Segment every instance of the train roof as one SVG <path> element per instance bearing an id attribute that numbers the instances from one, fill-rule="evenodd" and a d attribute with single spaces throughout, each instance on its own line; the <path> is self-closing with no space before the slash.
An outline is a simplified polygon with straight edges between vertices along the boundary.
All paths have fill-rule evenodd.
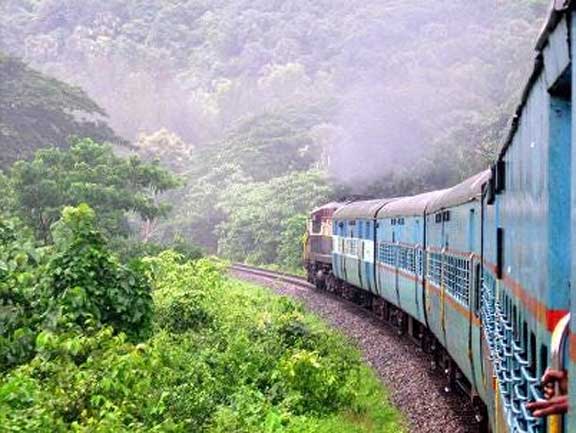
<path id="1" fill-rule="evenodd" d="M 446 190 L 430 202 L 426 209 L 426 213 L 432 213 L 439 210 L 455 206 L 479 199 L 482 193 L 482 187 L 490 178 L 491 174 L 491 170 L 485 170 L 467 179 L 461 183 L 453 187 Z"/>
<path id="2" fill-rule="evenodd" d="M 358 219 L 373 219 L 382 207 L 395 199 L 377 199 L 373 200 L 359 201 L 352 202 L 338 209 L 334 214 L 333 219 L 339 219 L 351 220 Z"/>
<path id="3" fill-rule="evenodd" d="M 568 11 L 576 2 L 576 1 L 572 0 L 552 0 L 549 10 L 548 18 L 544 24 L 537 41 L 536 48 L 539 52 L 543 49 L 546 44 L 551 33 L 559 22 L 567 10 Z"/>
<path id="4" fill-rule="evenodd" d="M 321 206 L 317 207 L 309 213 L 314 214 L 320 211 L 326 210 L 337 209 L 346 204 L 347 203 L 333 201 L 333 202 L 328 203 Z"/>
<path id="5" fill-rule="evenodd" d="M 449 190 L 440 190 L 419 194 L 414 196 L 402 197 L 390 202 L 378 211 L 377 218 L 386 218 L 400 216 L 408 216 L 423 215 L 428 205 L 434 200 L 438 198 Z"/>

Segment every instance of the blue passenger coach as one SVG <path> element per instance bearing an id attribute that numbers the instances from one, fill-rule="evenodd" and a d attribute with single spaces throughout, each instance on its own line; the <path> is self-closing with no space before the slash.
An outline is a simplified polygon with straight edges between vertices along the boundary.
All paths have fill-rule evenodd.
<path id="1" fill-rule="evenodd" d="M 444 191 L 435 191 L 414 196 L 401 198 L 391 201 L 381 208 L 377 215 L 377 242 L 376 279 L 377 295 L 387 300 L 401 311 L 407 313 L 409 317 L 400 317 L 401 321 L 414 319 L 423 324 L 425 323 L 424 298 L 423 290 L 424 286 L 425 258 L 424 254 L 426 245 L 425 214 L 426 208 L 430 202 L 444 193 Z"/>
<path id="2" fill-rule="evenodd" d="M 363 289 L 369 293 L 374 293 L 376 289 L 374 274 L 374 241 L 376 225 L 375 219 L 377 213 L 385 204 L 391 201 L 387 199 L 354 202 L 342 207 L 334 213 L 333 231 L 334 235 L 333 243 L 334 247 L 333 254 L 333 263 L 334 275 L 339 279 L 359 288 Z"/>
<path id="3" fill-rule="evenodd" d="M 495 431 L 530 432 L 546 430 L 543 420 L 533 418 L 524 405 L 540 397 L 539 382 L 542 375 L 560 356 L 552 350 L 552 336 L 570 307 L 571 216 L 571 189 L 572 79 L 571 47 L 569 41 L 574 28 L 572 2 L 556 1 L 537 44 L 537 56 L 534 68 L 514 117 L 510 131 L 492 171 L 492 176 L 484 202 L 484 222 L 485 240 L 483 262 L 482 312 L 484 355 L 480 368 L 493 385 L 487 389 L 494 404 L 493 422 Z M 547 428 L 548 433 L 562 431 L 566 423 L 552 417 Z"/>
<path id="4" fill-rule="evenodd" d="M 478 284 L 480 275 L 479 268 L 481 252 L 481 199 L 483 188 L 490 176 L 489 170 L 470 178 L 440 195 L 428 205 L 426 213 L 427 244 L 426 249 L 427 264 L 426 281 L 426 295 L 428 326 L 431 331 L 450 354 L 470 384 L 477 384 L 477 379 L 474 374 L 473 354 L 479 351 L 472 344 L 473 339 L 479 341 L 479 324 L 475 314 Z"/>
<path id="5" fill-rule="evenodd" d="M 576 182 L 574 174 L 576 151 L 572 145 L 576 132 L 572 103 L 574 96 L 574 51 L 576 47 L 576 0 L 556 0 L 537 43 L 535 64 L 501 149 L 491 168 L 447 190 L 394 199 L 353 202 L 338 209 L 334 216 L 331 284 L 327 285 L 328 290 L 339 291 L 352 299 L 359 300 L 403 332 L 407 331 L 430 352 L 447 376 L 449 386 L 458 385 L 467 391 L 477 409 L 482 431 L 497 433 L 576 433 L 576 253 Z M 536 419 L 526 408 L 526 403 L 543 398 L 540 380 L 547 369 L 568 370 L 570 410 L 565 414 Z"/>

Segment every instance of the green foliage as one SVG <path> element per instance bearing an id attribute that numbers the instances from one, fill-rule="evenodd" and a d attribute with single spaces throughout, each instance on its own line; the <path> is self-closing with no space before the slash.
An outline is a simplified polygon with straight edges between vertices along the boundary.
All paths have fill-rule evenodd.
<path id="1" fill-rule="evenodd" d="M 212 261 L 205 259 L 194 261 L 187 261 L 183 255 L 171 250 L 160 253 L 157 257 L 144 259 L 149 268 L 149 276 L 154 283 L 156 306 L 156 321 L 159 326 L 165 328 L 170 332 L 179 333 L 197 329 L 210 323 L 212 318 L 208 310 L 208 305 L 218 301 L 209 295 L 214 289 L 222 284 L 221 275 L 218 268 Z"/>
<path id="2" fill-rule="evenodd" d="M 233 185 L 223 193 L 219 208 L 227 215 L 227 219 L 218 226 L 220 234 L 219 252 L 232 260 L 260 263 L 275 263 L 278 259 L 278 247 L 284 244 L 283 259 L 294 262 L 294 247 L 288 247 L 286 237 L 295 231 L 294 215 L 302 214 L 328 198 L 331 191 L 323 174 L 316 171 L 296 172 L 286 176 L 273 179 L 268 182 L 254 182 L 241 185 Z M 293 242 L 298 242 L 302 231 Z"/>
<path id="3" fill-rule="evenodd" d="M 133 339 L 142 338 L 149 334 L 152 317 L 152 302 L 150 285 L 144 276 L 141 268 L 123 266 L 108 250 L 101 234 L 96 231 L 94 224 L 94 212 L 86 205 L 81 205 L 77 208 L 65 208 L 62 218 L 54 227 L 55 245 L 38 249 L 34 240 L 17 221 L 4 218 L 0 219 L 0 373 L 29 360 L 36 354 L 40 343 L 55 339 L 79 338 L 78 334 L 95 332 L 105 326 L 111 326 L 115 332 L 123 332 Z"/>
<path id="4" fill-rule="evenodd" d="M 43 273 L 42 283 L 49 302 L 47 316 L 51 322 L 50 326 L 57 328 L 73 323 L 82 327 L 89 327 L 107 325 L 134 338 L 141 338 L 147 335 L 152 317 L 152 300 L 148 283 L 139 271 L 122 265 L 108 249 L 103 237 L 95 228 L 95 214 L 87 205 L 82 204 L 76 208 L 64 208 L 62 220 L 55 226 L 55 243 L 52 254 Z"/>
<path id="5" fill-rule="evenodd" d="M 3 150 L 0 154 L 0 168 L 6 168 L 14 161 L 31 157 L 38 148 L 51 146 L 68 147 L 73 137 L 90 137 L 99 141 L 122 142 L 106 124 L 103 120 L 105 112 L 81 90 L 30 69 L 24 63 L 0 53 L 0 146 Z"/>
<path id="6" fill-rule="evenodd" d="M 46 241 L 50 241 L 50 227 L 58 218 L 63 207 L 87 203 L 97 212 L 99 228 L 112 235 L 124 235 L 129 231 L 125 212 L 134 212 L 145 221 L 151 221 L 165 214 L 168 207 L 156 201 L 156 194 L 178 185 L 177 181 L 171 174 L 154 163 L 145 163 L 136 157 L 125 159 L 115 156 L 110 146 L 96 143 L 88 138 L 75 143 L 70 150 L 66 151 L 54 148 L 38 151 L 32 161 L 19 161 L 9 171 L 10 181 L 14 194 L 15 210 L 22 220 L 33 227 L 38 237 Z"/>
<path id="7" fill-rule="evenodd" d="M 111 247 L 119 256 L 122 262 L 128 262 L 135 260 L 142 259 L 146 257 L 156 256 L 166 250 L 172 250 L 183 256 L 185 260 L 192 261 L 202 258 L 204 254 L 201 248 L 186 241 L 181 237 L 177 236 L 174 240 L 162 244 L 150 241 L 144 242 L 139 239 L 133 237 L 125 238 L 114 238 L 110 243 Z"/>
<path id="8" fill-rule="evenodd" d="M 24 364 L 0 374 L 0 424 L 5 432 L 33 431 L 44 432 L 177 432 L 200 431 L 210 433 L 236 432 L 240 433 L 365 432 L 395 432 L 403 428 L 398 413 L 390 407 L 378 381 L 362 364 L 358 353 L 316 319 L 303 312 L 302 307 L 287 299 L 273 296 L 263 289 L 229 280 L 223 277 L 223 264 L 207 259 L 189 262 L 172 250 L 146 260 L 145 272 L 153 287 L 156 312 L 154 332 L 148 340 L 136 344 L 110 326 L 80 330 L 61 323 L 55 328 L 41 330 L 35 339 L 35 357 Z M 91 229 L 92 214 L 86 207 L 67 211 L 55 237 L 69 247 L 75 239 L 90 239 L 88 250 L 93 250 L 99 241 Z M 67 273 L 81 272 L 86 279 L 93 270 L 70 267 Z M 77 303 L 80 312 L 85 307 Z"/>
<path id="9" fill-rule="evenodd" d="M 310 110 L 303 110 L 300 106 L 298 111 L 293 107 L 280 113 L 271 113 L 253 117 L 242 122 L 235 128 L 230 131 L 227 135 L 211 152 L 218 151 L 213 167 L 219 165 L 233 161 L 237 166 L 239 171 L 255 181 L 264 181 L 272 178 L 287 175 L 295 171 L 305 171 L 315 167 L 320 158 L 321 149 L 311 133 L 311 129 L 314 124 L 322 119 L 322 113 L 316 113 Z"/>
<path id="10" fill-rule="evenodd" d="M 285 227 L 280 236 L 280 242 L 278 248 L 278 262 L 283 268 L 296 270 L 301 268 L 303 249 L 303 236 L 306 230 L 307 218 L 307 214 L 301 213 L 289 217 L 286 221 Z"/>
<path id="11" fill-rule="evenodd" d="M 30 358 L 33 352 L 35 334 L 34 330 L 39 319 L 34 315 L 36 299 L 34 295 L 34 287 L 38 278 L 36 268 L 42 259 L 42 253 L 36 249 L 32 238 L 17 221 L 5 218 L 0 215 L 0 371 L 25 361 Z"/>
<path id="12" fill-rule="evenodd" d="M 10 184 L 9 179 L 0 169 L 0 213 L 7 213 L 14 210 L 15 206 L 14 201 L 14 196 L 12 187 Z"/>

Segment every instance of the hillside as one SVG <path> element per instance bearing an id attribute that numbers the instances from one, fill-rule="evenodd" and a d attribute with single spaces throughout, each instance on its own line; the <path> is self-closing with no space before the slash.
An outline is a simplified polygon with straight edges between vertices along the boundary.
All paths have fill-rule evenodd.
<path id="1" fill-rule="evenodd" d="M 16 160 L 31 157 L 36 150 L 48 146 L 67 147 L 75 137 L 89 137 L 100 141 L 122 142 L 107 125 L 105 112 L 80 89 L 57 80 L 35 71 L 16 59 L 0 53 L 0 149 L 0 169 L 6 168 Z"/>
<path id="2" fill-rule="evenodd" d="M 497 147 L 533 59 L 533 45 L 546 11 L 548 0 L 427 1 L 369 0 L 361 3 L 342 0 L 305 1 L 233 0 L 175 2 L 167 0 L 90 1 L 10 0 L 2 4 L 0 48 L 22 58 L 38 69 L 81 87 L 110 114 L 110 123 L 119 134 L 134 142 L 148 158 L 158 158 L 188 179 L 187 187 L 173 196 L 175 206 L 171 223 L 157 227 L 152 236 L 160 240 L 177 234 L 233 257 L 250 255 L 270 261 L 278 260 L 280 238 L 297 216 L 323 200 L 348 194 L 400 195 L 447 186 L 486 166 Z M 285 189 L 311 176 L 319 180 L 317 194 L 311 199 L 281 199 Z M 273 230 L 264 223 L 279 215 L 283 219 Z"/>

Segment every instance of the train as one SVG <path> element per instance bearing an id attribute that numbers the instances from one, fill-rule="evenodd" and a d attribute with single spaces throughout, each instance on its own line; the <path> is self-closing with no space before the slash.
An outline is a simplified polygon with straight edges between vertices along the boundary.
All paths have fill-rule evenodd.
<path id="1" fill-rule="evenodd" d="M 555 0 L 536 44 L 534 65 L 497 157 L 488 169 L 450 188 L 406 197 L 328 203 L 311 211 L 307 226 L 304 259 L 309 281 L 321 289 L 336 293 L 367 308 L 412 338 L 432 355 L 434 365 L 446 374 L 446 390 L 462 388 L 472 400 L 481 431 L 496 433 L 576 433 L 576 253 L 576 234 L 571 233 L 576 224 L 576 150 L 571 146 L 576 132 L 576 118 L 572 112 L 575 66 L 573 60 L 576 48 L 576 0 Z M 535 417 L 525 404 L 543 398 L 541 378 L 548 368 L 567 372 L 570 410 L 546 417 Z"/>

